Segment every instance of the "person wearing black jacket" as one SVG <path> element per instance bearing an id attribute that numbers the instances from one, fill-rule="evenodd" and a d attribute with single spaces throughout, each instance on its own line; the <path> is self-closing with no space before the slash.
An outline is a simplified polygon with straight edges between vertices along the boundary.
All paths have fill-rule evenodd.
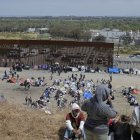
<path id="1" fill-rule="evenodd" d="M 125 115 L 121 115 L 119 118 L 118 120 L 118 118 L 111 121 L 111 123 L 109 125 L 109 135 L 112 134 L 113 140 L 131 140 L 131 129 L 129 124 L 130 120 L 130 117 Z"/>

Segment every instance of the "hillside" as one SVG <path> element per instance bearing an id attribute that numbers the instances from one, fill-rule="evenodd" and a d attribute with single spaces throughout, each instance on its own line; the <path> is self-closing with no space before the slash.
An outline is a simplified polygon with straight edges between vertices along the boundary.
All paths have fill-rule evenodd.
<path id="1" fill-rule="evenodd" d="M 0 103 L 1 108 L 0 111 L 0 139 L 3 140 L 62 140 L 61 136 L 62 136 L 64 128 L 65 111 L 57 112 L 57 114 L 48 115 L 43 112 L 44 111 L 36 110 L 32 110 L 28 108 L 23 108 L 25 107 L 10 104 L 6 102 L 7 103 Z"/>

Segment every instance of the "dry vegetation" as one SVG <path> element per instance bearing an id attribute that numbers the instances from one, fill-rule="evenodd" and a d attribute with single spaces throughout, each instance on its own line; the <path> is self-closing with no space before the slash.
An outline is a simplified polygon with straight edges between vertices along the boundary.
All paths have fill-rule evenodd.
<path id="1" fill-rule="evenodd" d="M 66 111 L 57 112 L 57 114 L 49 115 L 45 114 L 43 111 L 35 110 L 28 109 L 21 106 L 13 105 L 6 102 L 7 103 L 0 103 L 1 108 L 0 111 L 0 139 L 3 140 L 47 140 L 62 140 L 63 131 L 65 127 L 64 122 L 64 117 L 66 113 Z"/>
<path id="2" fill-rule="evenodd" d="M 16 105 L 6 102 L 4 103 L 0 103 L 1 108 L 0 111 L 0 139 L 3 140 L 60 140 L 64 139 L 62 137 L 64 132 L 65 126 L 65 116 L 68 112 L 70 110 L 57 111 L 53 112 L 50 116 L 43 111 L 35 109 L 28 108 L 21 105 Z M 131 115 L 133 108 L 134 107 L 130 107 L 126 100 L 126 98 L 120 96 L 120 94 L 116 93 L 115 97 L 116 97 L 113 103 L 119 114 L 122 114 Z"/>
<path id="3" fill-rule="evenodd" d="M 26 40 L 31 39 L 37 39 L 37 36 L 39 36 L 35 33 L 29 33 L 23 32 L 25 33 L 17 32 L 14 33 L 10 32 L 0 32 L 0 39 L 28 39 Z"/>

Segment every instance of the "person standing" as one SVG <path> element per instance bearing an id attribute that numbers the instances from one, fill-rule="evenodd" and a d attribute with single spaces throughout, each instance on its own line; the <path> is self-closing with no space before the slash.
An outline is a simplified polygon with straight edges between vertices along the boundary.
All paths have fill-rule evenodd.
<path id="1" fill-rule="evenodd" d="M 53 74 L 50 75 L 50 80 L 54 79 L 53 78 Z"/>
<path id="2" fill-rule="evenodd" d="M 82 105 L 81 109 L 87 113 L 87 119 L 86 119 L 84 127 L 87 140 L 107 140 L 109 129 L 107 124 L 109 119 L 114 118 L 117 116 L 117 113 L 113 107 L 111 100 L 110 91 L 108 87 L 106 85 L 102 84 L 100 85 L 98 85 L 95 92 L 95 96 L 88 100 Z M 107 101 L 107 104 L 104 102 Z"/>
<path id="3" fill-rule="evenodd" d="M 17 74 L 17 78 L 16 83 L 19 83 L 19 74 Z"/>
<path id="4" fill-rule="evenodd" d="M 140 140 L 140 105 L 138 106 L 136 106 L 133 111 L 132 116 L 130 123 L 132 125 L 133 135 L 132 133 L 133 139 L 134 140 Z"/>
<path id="5" fill-rule="evenodd" d="M 110 75 L 110 82 L 112 82 L 112 72 Z"/>

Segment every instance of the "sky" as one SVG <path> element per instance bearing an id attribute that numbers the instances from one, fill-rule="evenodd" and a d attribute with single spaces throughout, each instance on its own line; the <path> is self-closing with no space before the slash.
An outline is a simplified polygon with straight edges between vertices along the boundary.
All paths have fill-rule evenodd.
<path id="1" fill-rule="evenodd" d="M 56 16 L 140 16 L 140 0 L 0 0 L 0 16 L 4 16 L 2 17 L 9 16 Z"/>

